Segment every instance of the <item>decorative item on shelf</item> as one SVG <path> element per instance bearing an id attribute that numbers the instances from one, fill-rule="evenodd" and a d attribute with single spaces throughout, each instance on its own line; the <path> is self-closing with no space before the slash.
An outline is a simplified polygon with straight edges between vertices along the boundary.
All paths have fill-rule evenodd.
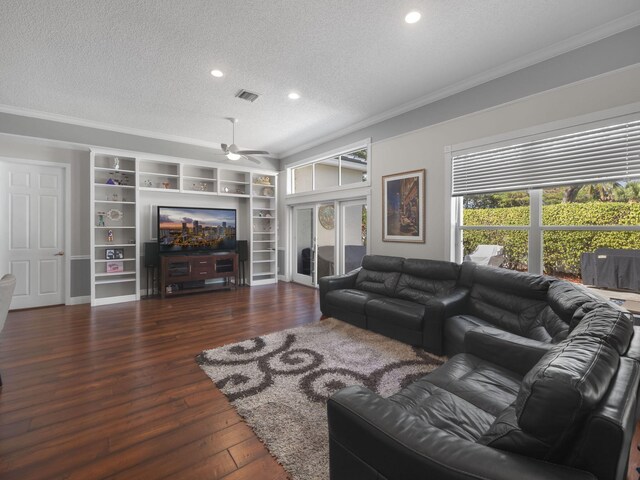
<path id="1" fill-rule="evenodd" d="M 239 194 L 243 194 L 245 193 L 243 188 L 236 188 L 236 193 Z"/>
<path id="2" fill-rule="evenodd" d="M 133 239 L 132 239 L 127 243 L 131 244 L 135 244 L 135 240 Z"/>
<path id="3" fill-rule="evenodd" d="M 152 181 L 148 179 L 147 179 L 143 181 L 143 186 L 149 188 L 153 186 Z"/>
<path id="4" fill-rule="evenodd" d="M 120 158 L 116 157 L 114 159 L 114 168 L 117 172 L 120 168 L 120 164 L 119 159 Z"/>
<path id="5" fill-rule="evenodd" d="M 107 241 L 108 243 L 112 243 L 114 239 L 113 231 L 112 229 L 108 229 L 107 232 Z"/>
<path id="6" fill-rule="evenodd" d="M 166 182 L 162 182 L 162 185 L 164 189 L 168 189 L 172 186 L 171 185 L 169 181 L 164 181 Z"/>
<path id="7" fill-rule="evenodd" d="M 200 191 L 206 191 L 208 190 L 208 186 L 206 182 L 201 182 L 200 185 Z"/>
<path id="8" fill-rule="evenodd" d="M 262 195 L 270 197 L 274 195 L 274 189 L 270 187 L 264 187 L 262 191 Z"/>
<path id="9" fill-rule="evenodd" d="M 123 219 L 123 215 L 124 215 L 122 211 L 118 209 L 110 209 L 107 213 L 107 218 L 108 218 L 113 221 L 120 221 Z"/>
<path id="10" fill-rule="evenodd" d="M 225 193 L 229 193 L 229 187 L 224 187 L 224 191 Z"/>
<path id="11" fill-rule="evenodd" d="M 115 192 L 112 196 L 112 200 L 117 202 L 119 197 L 118 196 L 117 192 L 116 194 Z"/>
<path id="12" fill-rule="evenodd" d="M 110 177 L 105 183 L 108 185 L 117 185 L 116 181 L 112 178 Z"/>
<path id="13" fill-rule="evenodd" d="M 96 212 L 97 217 L 97 221 L 96 226 L 105 226 L 105 218 L 106 212 L 102 211 L 97 211 L 99 212 Z"/>
<path id="14" fill-rule="evenodd" d="M 118 173 L 119 176 L 120 177 L 116 180 L 118 184 L 124 186 L 128 186 L 129 184 L 129 179 L 128 175 L 122 173 Z"/>
<path id="15" fill-rule="evenodd" d="M 112 261 L 106 263 L 106 269 L 107 273 L 120 273 L 124 271 L 124 262 L 120 261 Z"/>
<path id="16" fill-rule="evenodd" d="M 260 211 L 258 213 L 257 211 L 257 216 L 259 217 L 263 217 L 263 213 L 264 212 Z"/>
<path id="17" fill-rule="evenodd" d="M 266 213 L 265 217 L 268 218 L 272 218 L 272 215 L 270 213 Z"/>
<path id="18" fill-rule="evenodd" d="M 256 184 L 265 185 L 271 185 L 271 178 L 267 176 L 262 176 L 264 177 L 257 177 L 255 178 L 255 182 Z"/>
<path id="19" fill-rule="evenodd" d="M 105 250 L 105 259 L 107 260 L 120 259 L 124 259 L 124 249 L 120 248 L 113 249 L 109 248 Z"/>

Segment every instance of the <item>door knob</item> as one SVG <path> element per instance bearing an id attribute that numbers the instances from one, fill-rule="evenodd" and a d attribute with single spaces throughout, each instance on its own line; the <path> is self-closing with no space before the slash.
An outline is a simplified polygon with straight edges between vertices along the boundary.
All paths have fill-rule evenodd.
<path id="1" fill-rule="evenodd" d="M 60 251 L 55 254 L 53 255 L 56 256 L 64 256 L 64 251 Z"/>

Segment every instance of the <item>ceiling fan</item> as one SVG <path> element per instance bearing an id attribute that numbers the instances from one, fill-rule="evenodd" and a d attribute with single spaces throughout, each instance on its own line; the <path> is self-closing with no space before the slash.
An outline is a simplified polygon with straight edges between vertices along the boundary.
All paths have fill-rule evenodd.
<path id="1" fill-rule="evenodd" d="M 224 143 L 221 144 L 222 153 L 217 155 L 225 155 L 230 161 L 235 161 L 243 158 L 258 164 L 262 164 L 259 160 L 252 157 L 252 155 L 269 155 L 269 152 L 261 150 L 240 150 L 235 143 L 235 125 L 238 119 L 232 118 L 226 118 L 233 124 L 233 129 L 232 144 L 228 145 Z"/>

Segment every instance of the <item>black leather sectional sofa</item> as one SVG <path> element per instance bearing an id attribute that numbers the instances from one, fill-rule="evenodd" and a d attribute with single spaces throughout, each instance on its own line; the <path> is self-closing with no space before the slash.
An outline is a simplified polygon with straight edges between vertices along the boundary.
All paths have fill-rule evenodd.
<path id="1" fill-rule="evenodd" d="M 581 287 L 553 278 L 473 265 L 389 257 L 368 256 L 358 272 L 321 280 L 321 312 L 399 339 L 439 354 L 443 350 L 451 357 L 443 366 L 389 398 L 382 398 L 363 387 L 351 386 L 333 395 L 328 402 L 331 480 L 362 479 L 578 479 L 624 480 L 637 414 L 638 386 L 640 382 L 640 334 L 634 334 L 633 320 L 628 312 L 600 300 Z"/>

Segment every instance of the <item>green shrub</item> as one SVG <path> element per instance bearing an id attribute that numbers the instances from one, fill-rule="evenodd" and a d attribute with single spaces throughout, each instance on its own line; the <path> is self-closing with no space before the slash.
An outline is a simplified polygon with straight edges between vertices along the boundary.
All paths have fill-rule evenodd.
<path id="1" fill-rule="evenodd" d="M 605 247 L 621 249 L 640 249 L 640 232 L 600 231 L 544 231 L 543 236 L 543 261 L 545 273 L 553 274 L 564 273 L 580 275 L 580 257 L 583 252 L 593 252 L 596 248 Z M 605 226 L 610 225 L 640 225 L 640 203 L 604 202 L 591 202 L 589 203 L 563 203 L 543 206 L 543 225 Z M 464 230 L 463 235 L 463 250 L 465 255 L 471 253 L 481 244 L 495 244 L 504 246 L 505 267 L 520 270 L 527 269 L 528 231 L 493 230 L 481 231 Z M 464 213 L 465 225 L 529 225 L 529 207 L 511 207 L 509 208 L 465 209 Z"/>

